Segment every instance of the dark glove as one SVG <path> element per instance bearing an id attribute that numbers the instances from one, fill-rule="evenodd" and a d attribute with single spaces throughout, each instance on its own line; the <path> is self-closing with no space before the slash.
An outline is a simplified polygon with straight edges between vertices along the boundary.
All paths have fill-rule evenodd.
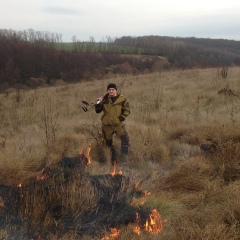
<path id="1" fill-rule="evenodd" d="M 122 122 L 126 119 L 122 116 L 120 116 L 118 117 L 121 122 Z"/>
<path id="2" fill-rule="evenodd" d="M 103 111 L 103 107 L 102 104 L 97 104 L 96 103 L 95 108 L 96 113 L 99 113 Z"/>

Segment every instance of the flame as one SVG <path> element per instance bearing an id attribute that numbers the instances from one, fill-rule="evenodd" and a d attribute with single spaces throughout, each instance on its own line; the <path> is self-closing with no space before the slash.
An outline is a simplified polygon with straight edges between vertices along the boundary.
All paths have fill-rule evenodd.
<path id="1" fill-rule="evenodd" d="M 149 214 L 149 219 L 147 219 L 145 225 L 144 225 L 145 229 L 145 231 L 154 234 L 159 234 L 162 230 L 164 221 L 165 222 L 167 222 L 167 220 L 162 220 L 161 216 L 156 209 L 153 209 L 150 215 Z M 133 228 L 133 232 L 137 234 L 137 235 L 141 235 L 141 229 L 140 223 L 141 221 L 139 213 L 136 213 L 136 224 L 135 222 L 132 228 Z M 103 240 L 110 240 L 118 238 L 120 235 L 120 230 L 118 230 L 115 228 L 110 228 L 111 232 L 111 234 L 100 239 Z M 144 229 L 144 228 L 142 228 L 143 231 Z M 131 223 L 130 225 L 132 225 Z"/>
<path id="2" fill-rule="evenodd" d="M 147 231 L 153 233 L 160 233 L 162 229 L 162 224 L 163 222 L 161 216 L 156 209 L 153 209 L 151 214 L 149 216 L 149 220 L 146 220 L 145 229 Z"/>
<path id="3" fill-rule="evenodd" d="M 87 165 L 91 164 L 90 152 L 91 150 L 91 145 L 90 143 L 87 149 Z"/>
<path id="4" fill-rule="evenodd" d="M 147 199 L 146 197 L 150 195 L 151 193 L 152 192 L 148 192 L 146 189 L 143 194 L 143 197 L 139 199 L 139 201 L 141 205 L 145 204 L 145 203 Z"/>
<path id="5" fill-rule="evenodd" d="M 139 213 L 136 213 L 136 220 L 137 224 L 134 228 L 133 230 L 134 232 L 135 233 L 139 235 L 140 235 L 141 231 L 139 224 L 140 220 L 140 216 Z"/>
<path id="6" fill-rule="evenodd" d="M 80 157 L 82 154 L 82 148 L 79 152 Z"/>
<path id="7" fill-rule="evenodd" d="M 140 227 L 139 226 L 135 226 L 133 230 L 135 234 L 136 233 L 138 235 L 142 234 L 141 233 Z"/>
<path id="8" fill-rule="evenodd" d="M 136 213 L 136 222 L 140 222 L 140 217 L 139 213 Z"/>
<path id="9" fill-rule="evenodd" d="M 16 186 L 19 188 L 21 188 L 22 187 L 22 183 L 20 183 Z"/>
<path id="10" fill-rule="evenodd" d="M 145 204 L 146 200 L 147 200 L 147 196 L 148 196 L 152 193 L 147 191 L 148 190 L 143 191 L 139 189 L 139 183 L 137 183 L 139 182 L 135 183 L 134 188 L 134 190 L 137 190 L 135 191 L 140 190 L 142 192 L 143 196 L 140 198 L 133 198 L 131 205 L 135 205 L 133 204 L 140 205 L 138 204 L 142 205 Z"/>
<path id="11" fill-rule="evenodd" d="M 112 177 L 116 175 L 116 162 L 114 161 L 111 173 Z"/>
<path id="12" fill-rule="evenodd" d="M 139 187 L 139 183 L 137 182 L 136 184 L 135 182 L 134 189 L 138 189 Z"/>
<path id="13" fill-rule="evenodd" d="M 47 173 L 43 172 L 45 171 L 45 169 L 44 167 L 39 175 L 37 175 L 37 180 L 43 180 L 47 177 Z"/>
<path id="14" fill-rule="evenodd" d="M 120 169 L 118 173 L 117 172 L 116 168 L 116 164 L 115 160 L 111 171 L 111 173 L 112 177 L 116 175 L 117 174 L 122 175 L 123 174 L 122 169 L 122 167 L 120 167 Z"/>
<path id="15" fill-rule="evenodd" d="M 90 153 L 91 149 L 91 144 L 88 145 L 90 146 L 88 146 L 86 151 L 87 165 L 90 165 L 91 163 Z M 82 158 L 83 153 L 82 148 L 79 152 L 79 157 Z"/>
<path id="16" fill-rule="evenodd" d="M 115 228 L 110 228 L 111 234 L 102 238 L 101 240 L 108 240 L 115 239 L 115 238 L 119 237 L 119 235 L 120 231 Z"/>

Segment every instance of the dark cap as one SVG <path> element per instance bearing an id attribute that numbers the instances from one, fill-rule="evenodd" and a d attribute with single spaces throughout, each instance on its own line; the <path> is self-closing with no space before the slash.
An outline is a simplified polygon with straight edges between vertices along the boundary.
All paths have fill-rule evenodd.
<path id="1" fill-rule="evenodd" d="M 107 90 L 110 88 L 113 88 L 117 90 L 117 88 L 116 84 L 112 83 L 110 83 L 109 85 L 108 83 Z"/>

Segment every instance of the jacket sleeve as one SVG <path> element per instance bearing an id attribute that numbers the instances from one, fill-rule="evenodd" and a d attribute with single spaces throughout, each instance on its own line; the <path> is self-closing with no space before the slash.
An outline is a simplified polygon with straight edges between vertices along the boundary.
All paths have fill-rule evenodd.
<path id="1" fill-rule="evenodd" d="M 124 121 L 129 114 L 130 114 L 130 106 L 128 101 L 126 100 L 128 99 L 125 99 L 122 106 L 122 110 L 120 118 L 120 121 Z"/>

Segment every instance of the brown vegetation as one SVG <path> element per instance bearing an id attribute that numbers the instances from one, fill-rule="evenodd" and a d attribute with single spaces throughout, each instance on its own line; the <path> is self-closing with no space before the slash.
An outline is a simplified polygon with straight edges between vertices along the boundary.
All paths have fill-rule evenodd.
<path id="1" fill-rule="evenodd" d="M 52 85 L 85 81 L 89 81 L 95 79 L 104 79 L 119 75 L 125 74 L 126 76 L 157 72 L 162 70 L 203 68 L 218 67 L 222 68 L 217 73 L 218 77 L 227 78 L 228 74 L 228 67 L 240 65 L 240 57 L 239 53 L 240 45 L 239 41 L 233 41 L 221 39 L 174 38 L 172 37 L 150 36 L 138 37 L 124 37 L 113 39 L 107 36 L 107 41 L 103 42 L 94 42 L 94 38 L 90 38 L 89 42 L 80 42 L 74 36 L 71 43 L 63 43 L 61 39 L 61 34 L 55 34 L 47 32 L 41 32 L 31 29 L 19 31 L 0 29 L 0 92 L 12 87 L 19 88 L 36 88 L 40 86 Z"/>
<path id="2" fill-rule="evenodd" d="M 230 89 L 235 93 L 239 92 L 239 68 L 228 68 L 228 74 L 226 78 L 219 77 L 219 69 L 214 68 L 208 69 L 181 70 L 85 82 L 60 86 L 40 88 L 33 90 L 12 89 L 0 95 L 1 128 L 0 133 L 0 196 L 0 221 L 5 224 L 0 230 L 0 238 L 15 239 L 16 234 L 24 239 L 80 239 L 99 239 L 110 234 L 110 227 L 116 227 L 119 234 L 118 239 L 207 239 L 238 240 L 240 233 L 239 191 L 240 177 L 240 165 L 239 94 L 218 94 L 221 89 Z M 83 112 L 81 101 L 94 102 L 100 96 L 105 94 L 107 84 L 111 81 L 117 84 L 124 83 L 119 90 L 130 100 L 131 114 L 125 123 L 130 135 L 131 146 L 126 165 L 121 167 L 124 174 L 111 177 L 110 153 L 101 142 L 100 117 L 92 110 Z M 139 236 L 133 230 L 133 225 L 139 223 L 135 218 L 136 210 L 144 220 L 147 212 L 155 208 L 160 213 L 162 228 L 160 233 L 154 234 L 142 231 Z M 68 172 L 59 166 L 64 157 L 72 161 L 81 151 L 86 157 L 88 146 L 91 146 L 91 164 L 87 165 L 83 175 L 79 173 L 79 168 Z M 16 201 L 8 201 L 2 197 L 10 188 L 22 193 L 21 198 Z M 113 143 L 119 148 L 119 139 L 115 138 Z M 46 180 L 40 181 L 41 174 L 48 176 Z M 145 190 L 150 194 L 142 195 Z M 121 168 L 117 164 L 117 172 Z"/>

